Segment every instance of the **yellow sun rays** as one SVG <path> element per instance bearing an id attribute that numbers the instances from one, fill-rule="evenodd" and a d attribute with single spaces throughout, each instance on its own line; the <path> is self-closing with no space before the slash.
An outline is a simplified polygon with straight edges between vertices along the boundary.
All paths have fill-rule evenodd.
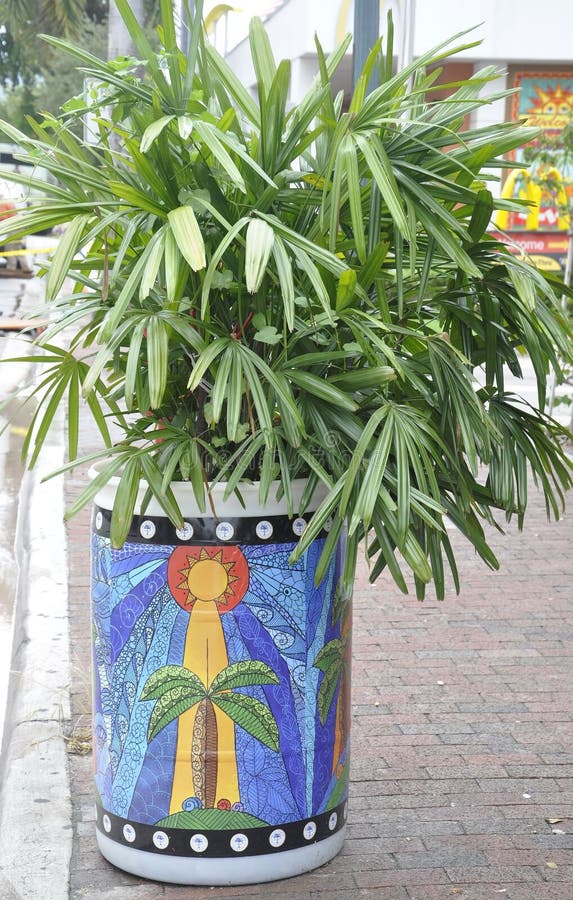
<path id="1" fill-rule="evenodd" d="M 223 550 L 211 556 L 206 549 L 202 548 L 198 558 L 187 556 L 187 566 L 178 570 L 184 580 L 176 587 L 188 593 L 184 604 L 188 609 L 197 601 L 210 602 L 214 601 L 225 606 L 234 595 L 233 584 L 239 579 L 230 574 L 235 565 L 235 561 L 223 562 Z"/>

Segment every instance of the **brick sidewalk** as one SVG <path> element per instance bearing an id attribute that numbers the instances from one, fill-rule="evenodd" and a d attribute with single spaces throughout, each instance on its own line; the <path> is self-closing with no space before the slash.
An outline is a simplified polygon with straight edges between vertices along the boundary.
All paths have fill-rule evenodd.
<path id="1" fill-rule="evenodd" d="M 292 900 L 342 900 L 365 896 L 378 900 L 480 900 L 499 896 L 507 900 L 572 900 L 573 888 L 573 511 L 559 523 L 547 524 L 542 498 L 533 494 L 525 534 L 512 526 L 507 537 L 495 535 L 493 542 L 502 563 L 501 573 L 490 573 L 455 532 L 451 539 L 458 550 L 463 593 L 457 599 L 452 590 L 444 604 L 402 596 L 385 576 L 372 588 L 361 566 L 355 588 L 352 762 L 349 836 L 341 855 L 316 872 L 267 885 L 229 888 L 183 888 L 142 881 L 112 868 L 95 848 L 90 756 L 70 752 L 74 839 L 70 893 L 72 900 L 178 900 L 182 898 L 256 898 L 282 895 Z M 71 751 L 80 751 L 89 721 L 90 695 L 88 513 L 83 513 L 69 524 L 69 582 L 73 681 Z M 67 505 L 77 493 L 85 475 L 81 471 L 66 480 Z"/>

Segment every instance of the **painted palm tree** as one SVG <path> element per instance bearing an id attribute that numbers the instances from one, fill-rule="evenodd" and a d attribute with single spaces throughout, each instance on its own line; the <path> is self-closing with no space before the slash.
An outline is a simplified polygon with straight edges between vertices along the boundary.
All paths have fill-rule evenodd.
<path id="1" fill-rule="evenodd" d="M 264 662 L 253 660 L 245 660 L 230 665 L 219 672 L 208 687 L 194 672 L 183 666 L 167 665 L 157 670 L 148 678 L 141 695 L 142 700 L 156 700 L 149 722 L 147 738 L 149 743 L 168 724 L 196 707 L 190 751 L 192 771 L 187 773 L 187 785 L 191 774 L 195 794 L 206 808 L 215 806 L 217 789 L 219 757 L 218 748 L 218 730 L 216 708 L 272 750 L 278 750 L 279 744 L 277 724 L 270 709 L 259 700 L 247 694 L 237 692 L 238 688 L 268 684 L 278 684 L 278 677 Z"/>
<path id="2" fill-rule="evenodd" d="M 314 665 L 324 673 L 317 697 L 319 715 L 322 726 L 326 721 L 338 687 L 338 695 L 335 722 L 335 740 L 333 749 L 332 772 L 335 772 L 344 748 L 349 730 L 348 713 L 350 707 L 349 698 L 351 654 L 350 633 L 351 594 L 345 591 L 340 580 L 335 593 L 332 611 L 332 625 L 340 623 L 340 637 L 331 640 L 321 649 L 314 661 Z"/>

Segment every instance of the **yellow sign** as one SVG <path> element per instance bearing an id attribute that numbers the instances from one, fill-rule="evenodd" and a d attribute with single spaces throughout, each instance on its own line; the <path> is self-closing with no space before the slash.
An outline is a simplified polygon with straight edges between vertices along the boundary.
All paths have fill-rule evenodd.
<path id="1" fill-rule="evenodd" d="M 517 169 L 511 172 L 505 182 L 502 193 L 503 198 L 523 201 L 529 204 L 520 211 L 498 211 L 495 218 L 495 225 L 503 230 L 520 230 L 533 231 L 537 230 L 558 231 L 569 230 L 569 217 L 562 212 L 567 208 L 568 193 L 560 172 L 552 167 L 538 173 L 535 182 L 527 169 Z M 543 187 L 544 180 L 554 188 L 550 191 Z"/>

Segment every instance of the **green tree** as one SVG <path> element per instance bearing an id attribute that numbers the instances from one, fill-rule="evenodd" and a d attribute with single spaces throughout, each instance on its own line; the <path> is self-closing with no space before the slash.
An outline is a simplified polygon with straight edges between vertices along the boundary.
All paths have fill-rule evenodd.
<path id="1" fill-rule="evenodd" d="M 3 24 L 0 34 L 0 83 L 4 89 L 4 96 L 0 106 L 0 114 L 29 135 L 32 131 L 27 121 L 27 116 L 37 116 L 40 111 L 58 114 L 61 105 L 70 95 L 79 93 L 83 86 L 83 76 L 71 66 L 65 54 L 38 37 L 42 34 L 75 39 L 97 56 L 105 58 L 106 44 L 107 0 L 23 0 L 0 0 L 0 20 Z"/>
<path id="2" fill-rule="evenodd" d="M 4 96 L 0 103 L 0 115 L 29 136 L 34 132 L 26 117 L 37 117 L 43 113 L 59 115 L 63 104 L 71 97 L 81 94 L 84 88 L 84 76 L 61 47 L 40 38 L 44 34 L 56 38 L 75 39 L 86 51 L 103 60 L 109 55 L 133 53 L 133 48 L 114 41 L 110 29 L 116 22 L 108 19 L 112 11 L 117 17 L 117 7 L 105 0 L 0 0 L 0 21 L 4 23 L 0 30 L 0 84 L 4 89 Z M 149 29 L 157 22 L 159 14 L 157 0 L 139 0 L 133 6 L 140 20 L 145 19 Z"/>
<path id="3" fill-rule="evenodd" d="M 0 117 L 5 118 L 26 134 L 33 133 L 27 118 L 31 116 L 35 118 L 41 113 L 47 112 L 53 115 L 58 115 L 63 104 L 71 97 L 82 93 L 84 86 L 84 76 L 71 62 L 66 53 L 54 51 L 41 74 L 32 75 L 27 71 L 21 73 L 22 77 L 13 81 L 11 77 L 3 83 L 7 89 L 0 103 Z M 80 38 L 83 47 L 98 58 L 105 59 L 107 46 L 107 26 L 105 22 L 94 21 L 85 15 L 83 22 L 83 28 Z M 44 41 L 34 40 L 34 46 L 43 45 Z"/>
<path id="4" fill-rule="evenodd" d="M 42 32 L 76 39 L 82 34 L 84 15 L 93 21 L 102 22 L 106 20 L 108 13 L 108 0 L 0 0 L 0 16 L 6 27 L 11 33 L 32 36 Z"/>

